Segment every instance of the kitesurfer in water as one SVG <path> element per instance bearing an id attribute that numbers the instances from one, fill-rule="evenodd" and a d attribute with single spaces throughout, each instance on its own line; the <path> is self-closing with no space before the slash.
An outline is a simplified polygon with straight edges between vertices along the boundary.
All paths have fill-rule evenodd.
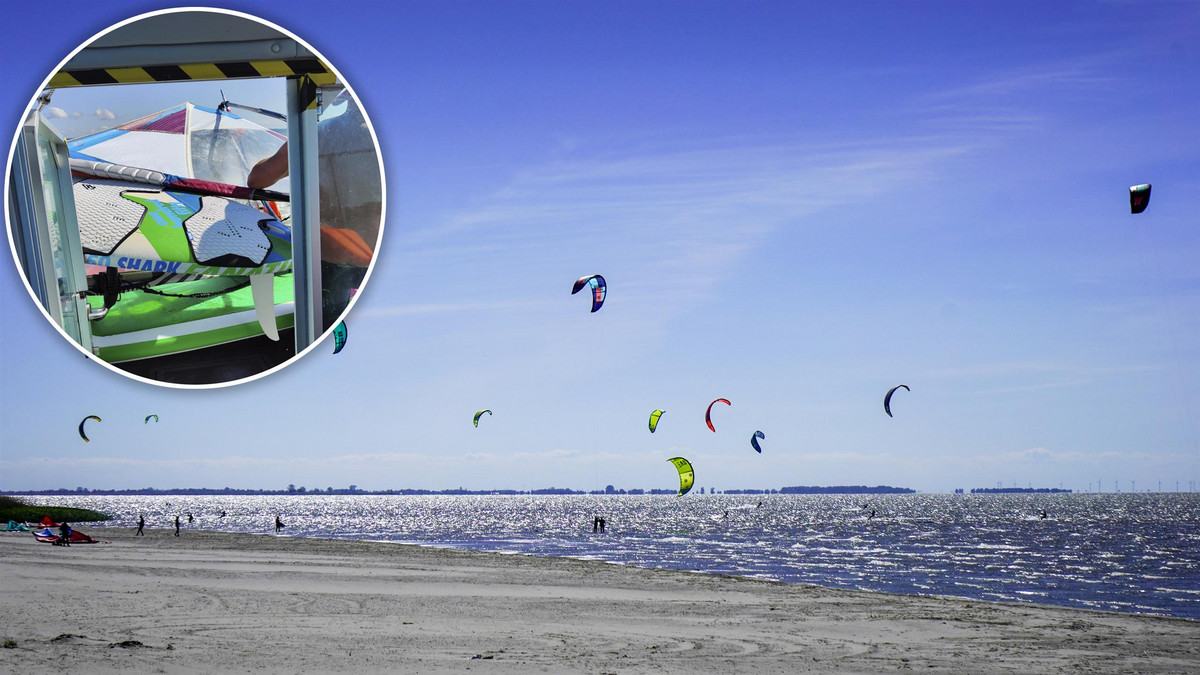
<path id="1" fill-rule="evenodd" d="M 281 520 L 279 515 L 277 514 L 275 521 L 275 530 L 278 534 L 280 530 L 285 527 L 284 523 Z"/>
<path id="2" fill-rule="evenodd" d="M 1048 515 L 1045 509 L 1043 509 L 1040 518 L 1043 519 L 1047 519 Z"/>
<path id="3" fill-rule="evenodd" d="M 135 536 L 144 536 L 143 527 L 144 529 L 144 517 L 139 513 L 137 532 L 136 530 Z"/>
<path id="4" fill-rule="evenodd" d="M 188 512 L 188 524 L 192 524 L 194 520 L 192 513 Z"/>
<path id="5" fill-rule="evenodd" d="M 180 531 L 181 523 L 180 518 L 177 514 L 174 521 L 175 529 L 175 536 L 180 536 Z"/>

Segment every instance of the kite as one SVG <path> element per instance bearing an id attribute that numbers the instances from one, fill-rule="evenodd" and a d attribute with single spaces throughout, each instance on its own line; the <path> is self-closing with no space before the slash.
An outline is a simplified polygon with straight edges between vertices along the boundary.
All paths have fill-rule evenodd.
<path id="1" fill-rule="evenodd" d="M 1151 192 L 1151 184 L 1147 184 L 1130 186 L 1130 206 L 1132 214 L 1140 214 L 1147 208 Z"/>
<path id="2" fill-rule="evenodd" d="M 758 430 L 759 431 L 755 431 L 751 438 L 751 445 L 757 452 L 761 454 L 762 450 L 760 444 L 758 443 L 758 439 L 764 439 L 765 441 L 765 436 L 762 431 Z"/>
<path id="3" fill-rule="evenodd" d="M 592 313 L 599 310 L 603 304 L 606 293 L 606 283 L 603 277 L 599 274 L 582 277 L 575 282 L 573 286 L 572 295 L 576 294 L 586 285 L 591 288 L 593 295 Z"/>
<path id="4" fill-rule="evenodd" d="M 657 409 L 650 414 L 648 426 L 651 433 L 655 432 L 657 425 L 661 416 L 666 411 Z"/>
<path id="5" fill-rule="evenodd" d="M 155 414 L 151 414 L 147 416 L 146 415 L 144 422 L 144 424 L 148 424 L 152 417 L 157 424 L 159 420 L 159 417 Z"/>
<path id="6" fill-rule="evenodd" d="M 87 436 L 84 431 L 84 427 L 85 423 L 89 420 L 95 420 L 98 422 L 102 421 L 100 417 L 93 415 L 89 415 L 82 420 L 79 424 L 78 431 L 81 438 L 86 442 L 90 442 L 90 440 Z"/>
<path id="7" fill-rule="evenodd" d="M 721 402 L 731 406 L 731 404 L 729 400 L 722 398 L 718 398 L 711 402 L 706 410 L 705 417 L 706 423 L 709 429 L 714 432 L 716 431 L 711 421 L 711 409 L 717 402 Z"/>
<path id="8" fill-rule="evenodd" d="M 903 388 L 907 391 L 911 391 L 907 385 L 902 384 L 890 389 L 885 396 L 884 403 L 884 408 L 889 417 L 893 417 L 890 407 L 890 403 L 892 396 L 897 389 Z"/>
<path id="9" fill-rule="evenodd" d="M 674 464 L 679 474 L 680 486 L 678 496 L 682 496 L 688 492 L 692 487 L 694 483 L 694 472 L 691 464 L 687 459 L 680 457 L 675 457 L 666 460 Z"/>
<path id="10" fill-rule="evenodd" d="M 345 345 L 348 335 L 347 328 L 343 320 L 336 326 L 333 332 L 335 349 L 333 353 L 336 354 L 340 352 Z"/>
<path id="11" fill-rule="evenodd" d="M 486 412 L 489 416 L 493 414 L 490 409 L 485 409 L 479 411 L 475 413 L 473 422 L 475 427 L 478 427 L 479 420 L 481 416 Z"/>

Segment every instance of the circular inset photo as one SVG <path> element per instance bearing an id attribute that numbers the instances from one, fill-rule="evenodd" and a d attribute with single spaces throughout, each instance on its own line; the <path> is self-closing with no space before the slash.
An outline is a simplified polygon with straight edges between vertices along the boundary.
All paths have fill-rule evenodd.
<path id="1" fill-rule="evenodd" d="M 381 238 L 385 206 L 383 168 L 374 129 L 347 82 L 313 47 L 284 28 L 243 13 L 195 8 L 139 15 L 102 31 L 63 60 L 34 95 L 11 145 L 6 182 L 6 212 L 11 248 L 31 296 L 58 331 L 92 358 L 115 371 L 141 381 L 177 387 L 218 387 L 256 379 L 290 364 L 331 333 L 339 351 L 346 336 L 344 317 L 367 282 Z"/>

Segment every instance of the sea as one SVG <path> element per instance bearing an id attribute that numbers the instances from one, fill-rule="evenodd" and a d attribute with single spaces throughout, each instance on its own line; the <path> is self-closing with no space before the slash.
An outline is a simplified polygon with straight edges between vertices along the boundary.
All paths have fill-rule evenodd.
<path id="1" fill-rule="evenodd" d="M 26 496 L 26 501 L 94 509 L 113 515 L 109 522 L 80 524 L 80 530 L 102 536 L 104 528 L 134 528 L 141 513 L 149 528 L 170 528 L 179 514 L 184 528 L 273 535 L 276 515 L 286 524 L 280 536 L 367 540 L 514 554 L 566 557 L 650 568 L 665 568 L 870 591 L 1049 605 L 1200 620 L 1200 493 L 1059 494 L 777 495 L 509 495 L 401 496 L 397 495 L 141 496 Z M 605 519 L 604 532 L 597 531 L 597 518 Z"/>

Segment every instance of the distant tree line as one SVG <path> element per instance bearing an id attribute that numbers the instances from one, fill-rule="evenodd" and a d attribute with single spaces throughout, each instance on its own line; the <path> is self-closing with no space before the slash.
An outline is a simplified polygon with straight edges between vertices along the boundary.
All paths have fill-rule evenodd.
<path id="1" fill-rule="evenodd" d="M 975 488 L 970 491 L 973 494 L 1003 494 L 1016 493 L 1020 494 L 1039 493 L 1071 493 L 1072 489 L 1052 488 L 1023 488 L 1013 487 L 1005 488 L 1002 487 L 998 488 Z"/>
<path id="2" fill-rule="evenodd" d="M 915 489 L 887 486 L 883 485 L 872 487 L 857 485 L 855 486 L 795 486 L 783 487 L 778 491 L 782 494 L 907 494 L 916 493 Z"/>

